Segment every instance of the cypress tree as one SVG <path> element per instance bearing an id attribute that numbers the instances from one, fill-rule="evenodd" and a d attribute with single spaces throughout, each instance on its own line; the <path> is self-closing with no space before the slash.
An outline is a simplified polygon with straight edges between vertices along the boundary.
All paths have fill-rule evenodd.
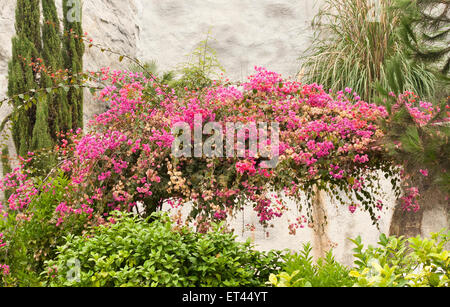
<path id="1" fill-rule="evenodd" d="M 16 24 L 15 22 L 16 35 L 12 40 L 12 58 L 8 65 L 8 96 L 17 95 L 39 87 L 39 75 L 29 64 L 29 60 L 35 60 L 39 57 L 41 49 L 40 16 L 39 0 L 17 0 L 16 13 Z M 17 119 L 12 122 L 12 132 L 14 141 L 19 155 L 24 156 L 31 148 L 31 140 L 32 132 L 35 120 L 35 105 L 28 108 L 23 107 L 19 108 L 23 103 L 19 98 L 14 101 L 14 107 L 18 112 Z"/>
<path id="2" fill-rule="evenodd" d="M 49 113 L 49 100 L 46 95 L 40 94 L 37 99 L 36 114 L 36 123 L 33 129 L 32 140 L 32 148 L 36 150 L 43 149 L 51 149 L 54 143 L 51 137 L 48 123 Z M 45 168 L 50 161 L 44 156 L 43 162 L 39 167 Z"/>
<path id="3" fill-rule="evenodd" d="M 24 34 L 24 36 L 28 38 L 31 43 L 36 47 L 39 52 L 41 51 L 41 36 L 40 15 L 40 11 L 39 0 L 17 0 L 16 13 L 16 21 L 15 19 L 16 33 L 17 35 Z"/>
<path id="4" fill-rule="evenodd" d="M 3 177 L 12 172 L 12 167 L 11 167 L 9 151 L 8 146 L 5 146 L 2 151 L 2 155 L 1 159 L 2 163 L 3 173 L 2 172 Z M 3 195 L 5 200 L 8 200 L 10 197 L 12 193 L 10 190 L 5 190 Z"/>
<path id="5" fill-rule="evenodd" d="M 64 52 L 65 68 L 69 70 L 74 77 L 69 81 L 73 84 L 78 84 L 77 75 L 81 73 L 83 69 L 83 55 L 85 50 L 84 43 L 81 38 L 83 35 L 81 20 L 82 16 L 80 0 L 63 0 L 64 24 L 65 39 L 64 42 Z M 83 127 L 83 89 L 81 88 L 70 87 L 68 94 L 68 103 L 72 117 L 72 128 L 75 130 Z M 79 20 L 73 20 L 74 14 L 72 14 L 76 9 L 80 9 L 75 15 L 79 17 Z"/>
<path id="6" fill-rule="evenodd" d="M 43 48 L 42 53 L 42 57 L 48 69 L 54 72 L 64 69 L 64 61 L 62 51 L 62 43 L 60 31 L 60 25 L 54 0 L 42 0 L 42 5 L 44 21 L 42 29 Z M 45 117 L 36 116 L 35 130 L 42 132 L 47 130 L 53 140 L 57 141 L 57 133 L 63 130 L 67 130 L 72 128 L 72 120 L 69 109 L 67 99 L 67 94 L 63 89 L 59 89 L 56 93 L 49 94 L 47 99 L 46 106 L 42 106 L 41 113 L 49 116 Z M 43 74 L 41 82 L 42 88 L 48 88 L 55 86 L 55 81 L 47 74 Z M 34 144 L 39 148 L 39 140 L 34 140 Z M 49 128 L 40 127 L 45 125 Z"/>
<path id="7" fill-rule="evenodd" d="M 81 1 L 75 0 L 75 7 L 73 0 L 63 0 L 64 24 L 64 31 L 70 35 L 62 36 L 56 7 L 55 0 L 42 0 L 43 25 L 40 24 L 40 0 L 17 0 L 16 13 L 16 35 L 12 40 L 12 58 L 8 65 L 8 96 L 17 97 L 21 94 L 30 93 L 30 90 L 53 88 L 59 83 L 51 74 L 67 68 L 73 76 L 68 80 L 72 85 L 78 82 L 77 75 L 82 72 L 83 65 L 82 58 L 84 51 L 84 45 L 81 39 L 82 33 L 81 20 L 72 20 L 70 14 L 79 7 L 81 17 Z M 57 140 L 58 132 L 81 128 L 83 124 L 83 89 L 71 87 L 68 92 L 63 88 L 50 91 L 34 91 L 34 98 L 35 104 L 25 105 L 21 99 L 15 98 L 13 106 L 17 116 L 13 118 L 12 129 L 13 138 L 19 155 L 24 156 L 30 151 L 37 151 L 41 149 L 51 149 Z M 35 69 L 31 62 L 45 64 L 45 69 Z M 50 160 L 44 157 L 39 166 L 44 168 Z"/>

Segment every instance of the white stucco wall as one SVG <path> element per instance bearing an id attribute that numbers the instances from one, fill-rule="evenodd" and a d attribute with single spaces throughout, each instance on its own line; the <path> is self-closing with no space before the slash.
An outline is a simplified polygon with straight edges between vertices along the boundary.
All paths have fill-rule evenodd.
<path id="1" fill-rule="evenodd" d="M 299 64 L 298 58 L 309 45 L 312 38 L 311 20 L 317 11 L 318 5 L 321 1 L 307 0 L 283 0 L 279 1 L 267 0 L 171 0 L 159 1 L 137 0 L 140 25 L 139 56 L 145 60 L 155 59 L 162 70 L 172 69 L 183 60 L 183 56 L 189 54 L 195 47 L 197 43 L 205 39 L 209 29 L 215 39 L 210 45 L 216 49 L 219 59 L 227 71 L 227 76 L 235 80 L 243 80 L 252 73 L 255 65 L 263 66 L 283 74 L 287 77 L 293 76 L 298 72 Z"/>

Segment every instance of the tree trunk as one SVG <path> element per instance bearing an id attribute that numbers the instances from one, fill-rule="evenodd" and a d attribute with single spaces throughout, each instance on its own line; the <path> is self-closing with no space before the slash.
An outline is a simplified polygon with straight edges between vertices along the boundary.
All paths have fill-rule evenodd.
<path id="1" fill-rule="evenodd" d="M 313 244 L 313 253 L 315 260 L 325 257 L 327 252 L 331 249 L 331 241 L 328 236 L 327 225 L 327 214 L 324 201 L 325 197 L 324 192 L 315 188 L 315 194 L 314 198 L 312 211 L 313 219 L 313 229 L 314 233 Z"/>

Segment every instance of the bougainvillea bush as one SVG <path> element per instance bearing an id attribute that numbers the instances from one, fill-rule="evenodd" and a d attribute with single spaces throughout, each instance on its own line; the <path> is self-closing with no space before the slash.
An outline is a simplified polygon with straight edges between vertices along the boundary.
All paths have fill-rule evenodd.
<path id="1" fill-rule="evenodd" d="M 384 147 L 385 134 L 380 128 L 379 122 L 389 116 L 384 107 L 362 101 L 351 89 L 335 93 L 326 91 L 316 84 L 307 85 L 282 79 L 280 75 L 260 68 L 239 87 L 230 85 L 223 81 L 215 81 L 212 86 L 195 91 L 186 90 L 184 94 L 177 96 L 173 90 L 139 74 L 125 71 L 111 71 L 106 68 L 93 76 L 106 85 L 98 94 L 98 99 L 110 105 L 108 111 L 95 117 L 84 134 L 80 131 L 65 135 L 56 149 L 60 163 L 59 168 L 70 178 L 69 191 L 55 212 L 57 225 L 61 225 L 68 216 L 82 212 L 88 212 L 99 218 L 107 217 L 110 212 L 116 210 L 130 211 L 139 203 L 145 205 L 143 215 L 148 215 L 166 204 L 177 207 L 191 201 L 193 205 L 192 217 L 197 219 L 197 226 L 207 228 L 209 221 L 224 219 L 247 203 L 252 203 L 262 223 L 266 224 L 286 211 L 281 196 L 299 198 L 303 192 L 311 199 L 316 188 L 329 191 L 352 211 L 359 206 L 368 211 L 375 223 L 377 219 L 376 211 L 384 208 L 378 196 L 380 191 L 378 170 L 383 171 L 387 177 L 391 176 L 395 185 L 396 166 Z M 181 121 L 193 127 L 194 118 L 199 116 L 204 123 L 215 121 L 221 123 L 226 134 L 226 123 L 278 123 L 280 127 L 279 138 L 279 164 L 274 168 L 262 168 L 261 158 L 216 157 L 186 158 L 175 158 L 172 152 L 172 127 Z M 3 185 L 6 190 L 15 189 L 10 197 L 2 206 L 4 211 L 26 209 L 31 196 L 39 192 L 22 187 L 27 175 L 18 170 L 19 177 L 13 187 Z M 409 107 L 410 114 L 421 121 L 428 119 L 433 111 L 432 105 L 420 102 L 420 108 Z M 270 138 L 264 140 L 270 148 Z"/>
<path id="2" fill-rule="evenodd" d="M 277 74 L 258 67 L 256 73 L 238 88 L 218 81 L 212 86 L 199 91 L 188 91 L 180 98 L 174 92 L 134 73 L 104 69 L 98 77 L 109 84 L 97 97 L 110 105 L 109 110 L 92 120 L 88 133 L 74 135 L 63 141 L 59 149 L 65 161 L 61 167 L 72 179 L 71 193 L 62 205 L 61 222 L 70 211 L 87 206 L 103 216 L 114 210 L 129 210 L 141 202 L 149 215 L 164 204 L 178 207 L 189 201 L 193 202 L 192 217 L 197 218 L 197 226 L 207 228 L 209 221 L 224 219 L 247 202 L 253 204 L 262 224 L 282 215 L 285 208 L 280 195 L 297 198 L 305 190 L 311 197 L 314 186 L 334 192 L 337 198 L 345 192 L 350 200 L 356 196 L 376 221 L 376 211 L 382 207 L 377 198 L 378 177 L 371 172 L 378 169 L 392 175 L 394 169 L 385 156 L 381 142 L 384 134 L 377 125 L 378 120 L 387 116 L 385 108 L 361 101 L 350 89 L 336 93 L 327 92 L 318 85 L 306 85 L 284 80 Z M 261 159 L 232 157 L 174 158 L 172 151 L 173 136 L 171 130 L 176 123 L 183 122 L 193 127 L 194 118 L 200 114 L 204 123 L 212 121 L 222 123 L 225 132 L 226 123 L 276 122 L 280 125 L 279 162 L 276 168 L 269 169 L 261 167 Z"/>
<path id="3" fill-rule="evenodd" d="M 158 82 L 156 78 L 145 78 L 142 73 L 106 69 L 92 75 L 104 88 L 97 93 L 97 98 L 108 105 L 108 111 L 95 117 L 90 123 L 87 131 L 73 131 L 63 134 L 59 145 L 55 148 L 58 164 L 54 173 L 68 179 L 62 195 L 53 207 L 48 223 L 57 229 L 72 229 L 73 222 L 83 217 L 77 226 L 96 225 L 110 222 L 113 211 L 136 211 L 143 217 L 149 216 L 164 205 L 176 208 L 190 202 L 192 206 L 191 218 L 199 232 L 206 232 L 212 223 L 224 220 L 246 204 L 252 205 L 263 225 L 273 222 L 287 210 L 284 201 L 286 197 L 299 200 L 307 195 L 306 215 L 290 227 L 291 231 L 311 221 L 312 200 L 317 190 L 325 190 L 353 212 L 358 207 L 368 212 L 375 224 L 378 216 L 377 212 L 387 206 L 381 202 L 380 171 L 392 179 L 395 188 L 398 193 L 401 170 L 384 145 L 385 134 L 380 123 L 396 112 L 395 108 L 389 114 L 385 107 L 365 102 L 349 88 L 339 92 L 327 91 L 317 84 L 304 84 L 283 79 L 279 74 L 258 67 L 245 83 L 233 85 L 227 80 L 214 81 L 211 86 L 196 90 L 187 89 L 182 93 Z M 194 119 L 199 117 L 203 123 L 218 122 L 226 135 L 227 123 L 276 123 L 280 126 L 278 147 L 279 163 L 273 168 L 265 168 L 261 156 L 248 154 L 244 159 L 236 155 L 228 157 L 175 157 L 171 149 L 175 138 L 171 129 L 181 121 L 194 129 Z M 33 221 L 33 204 L 46 190 L 48 180 L 55 177 L 51 174 L 41 183 L 29 174 L 27 167 L 20 167 L 5 177 L 0 187 L 11 196 L 0 204 L 3 216 L 11 220 Z M 422 124 L 424 120 L 429 122 L 436 110 L 429 104 L 417 101 L 412 104 L 399 106 Z M 418 192 L 411 186 L 404 197 L 405 210 L 417 210 Z M 259 136 L 262 147 L 272 147 L 271 138 Z M 7 255 L 12 244 L 1 242 L 1 247 Z M 23 161 L 33 160 L 33 153 Z M 4 266 L 4 273 L 10 269 Z"/>
<path id="4" fill-rule="evenodd" d="M 65 196 L 69 191 L 69 179 L 60 172 L 47 181 L 31 176 L 25 168 L 27 161 L 22 161 L 21 166 L 3 179 L 3 184 L 10 188 L 15 188 L 16 192 L 9 198 L 10 202 L 8 210 L 3 210 L 3 215 L 0 221 L 0 263 L 3 263 L 3 273 L 0 269 L 0 286 L 40 286 L 40 273 L 44 268 L 44 262 L 56 256 L 56 247 L 65 242 L 64 236 L 71 234 L 80 234 L 88 228 L 93 221 L 88 217 L 92 212 L 80 210 L 65 220 L 65 224 L 61 226 L 57 219 L 58 213 L 61 209 L 60 203 L 64 200 Z M 21 190 L 24 197 L 18 196 Z"/>

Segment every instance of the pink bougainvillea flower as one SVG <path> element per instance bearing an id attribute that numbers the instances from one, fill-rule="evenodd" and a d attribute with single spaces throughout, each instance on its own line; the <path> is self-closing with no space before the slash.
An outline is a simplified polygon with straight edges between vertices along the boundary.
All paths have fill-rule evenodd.
<path id="1" fill-rule="evenodd" d="M 428 170 L 424 169 L 426 170 L 420 169 L 420 172 L 423 176 L 428 177 L 429 173 Z"/>

